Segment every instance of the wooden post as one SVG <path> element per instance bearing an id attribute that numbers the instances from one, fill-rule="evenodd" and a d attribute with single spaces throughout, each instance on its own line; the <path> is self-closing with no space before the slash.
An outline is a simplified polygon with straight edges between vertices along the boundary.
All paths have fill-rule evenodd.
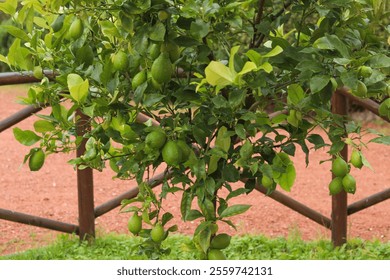
<path id="1" fill-rule="evenodd" d="M 94 204 L 93 181 L 93 173 L 91 168 L 86 168 L 82 170 L 77 169 L 77 176 L 78 198 L 79 222 L 79 234 L 80 240 L 85 240 L 92 241 L 95 236 L 95 225 Z M 90 128 L 89 125 L 89 118 L 83 114 L 79 111 L 77 111 L 76 118 L 76 125 L 77 135 L 82 137 Z M 87 139 L 83 137 L 83 139 L 77 150 L 77 158 L 84 154 L 85 150 L 85 146 Z"/>
<path id="2" fill-rule="evenodd" d="M 331 236 L 332 242 L 334 246 L 340 246 L 347 242 L 347 194 L 344 190 L 336 195 L 332 195 L 332 210 L 331 219 L 332 223 Z M 333 94 L 332 103 L 332 109 L 333 113 L 345 116 L 348 112 L 347 111 L 347 97 L 338 92 L 344 89 L 336 90 L 337 91 Z M 347 144 L 340 153 L 342 158 L 347 161 L 348 155 L 348 149 Z"/>

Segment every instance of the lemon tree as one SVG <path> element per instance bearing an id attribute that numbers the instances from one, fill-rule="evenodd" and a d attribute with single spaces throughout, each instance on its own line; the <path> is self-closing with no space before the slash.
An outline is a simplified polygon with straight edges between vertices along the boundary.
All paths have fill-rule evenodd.
<path id="1" fill-rule="evenodd" d="M 134 179 L 139 185 L 138 197 L 123 201 L 122 211 L 129 214 L 129 231 L 145 239 L 139 250 L 153 259 L 169 251 L 162 242 L 168 234 L 178 229 L 172 222 L 173 215 L 164 209 L 164 201 L 173 193 L 180 198 L 181 219 L 198 223 L 192 241 L 201 259 L 223 259 L 227 257 L 223 251 L 229 244 L 230 236 L 219 232 L 219 225 L 226 224 L 234 228 L 231 218 L 250 209 L 250 205 L 234 203 L 232 198 L 250 194 L 257 184 L 263 184 L 270 193 L 277 188 L 290 191 L 297 176 L 293 160 L 297 149 L 304 151 L 308 165 L 310 149 L 326 148 L 329 156 L 323 161 L 333 161 L 332 171 L 338 179 L 330 184 L 330 193 L 335 194 L 343 190 L 355 193 L 356 183 L 350 173 L 351 168 L 369 166 L 363 155 L 362 130 L 358 125 L 332 113 L 330 105 L 333 91 L 340 87 L 347 87 L 352 95 L 381 101 L 380 114 L 387 117 L 390 111 L 389 100 L 389 1 L 325 0 L 321 1 L 207 0 L 115 0 L 99 1 L 64 0 L 26 1 L 7 0 L 0 3 L 0 11 L 8 15 L 13 22 L 12 26 L 2 26 L 14 39 L 6 55 L 0 55 L 0 60 L 16 71 L 29 70 L 41 83 L 33 84 L 22 101 L 27 104 L 50 104 L 51 112 L 35 122 L 32 130 L 13 129 L 16 139 L 24 145 L 33 146 L 25 161 L 31 161 L 31 170 L 38 170 L 50 154 L 75 150 L 83 138 L 88 139 L 85 153 L 69 162 L 79 168 L 90 167 L 97 170 L 111 168 L 119 179 Z M 165 169 L 162 188 L 155 192 L 147 182 L 158 167 Z M 77 137 L 75 126 L 79 121 L 76 110 L 88 116 L 91 130 Z M 339 153 L 347 144 L 357 151 L 348 162 L 339 160 Z M 389 144 L 388 137 L 379 134 L 372 142 Z M 136 116 L 142 112 L 151 120 L 139 122 Z M 319 128 L 328 134 L 329 142 L 314 130 Z M 232 186 L 242 178 L 247 178 L 240 188 Z M 52 81 L 44 75 L 51 72 L 55 76 Z"/>

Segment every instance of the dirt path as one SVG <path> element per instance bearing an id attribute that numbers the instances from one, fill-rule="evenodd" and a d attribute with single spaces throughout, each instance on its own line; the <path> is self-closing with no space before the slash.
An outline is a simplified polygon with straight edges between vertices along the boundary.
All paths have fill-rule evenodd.
<path id="1" fill-rule="evenodd" d="M 0 191 L 0 208 L 12 210 L 77 224 L 77 199 L 75 170 L 66 162 L 75 155 L 51 155 L 42 169 L 38 172 L 30 172 L 27 166 L 21 166 L 24 156 L 29 149 L 18 143 L 13 137 L 11 129 L 0 133 Z M 253 205 L 249 211 L 233 219 L 237 226 L 239 234 L 264 234 L 268 236 L 286 236 L 290 234 L 299 234 L 305 239 L 330 238 L 330 231 L 278 203 L 258 192 L 254 192 L 241 198 L 239 202 Z M 330 216 L 331 201 L 327 188 L 331 176 L 329 163 L 319 164 L 320 160 L 327 157 L 324 151 L 311 152 L 309 168 L 305 168 L 303 154 L 298 150 L 295 160 L 298 175 L 296 183 L 290 195 L 325 215 Z M 390 176 L 389 169 L 390 147 L 371 143 L 365 153 L 375 172 L 367 168 L 352 171 L 358 182 L 358 192 L 348 198 L 350 203 L 390 187 Z M 390 240 L 390 199 L 380 204 L 350 216 L 348 222 L 349 226 L 348 233 L 349 237 L 360 237 L 366 239 Z M 58 233 L 47 230 L 0 220 L 0 254 L 6 254 L 45 244 L 52 240 Z M 109 172 L 95 172 L 95 205 L 99 205 L 134 186 L 134 182 L 114 180 Z M 24 107 L 15 103 L 16 97 L 26 93 L 27 87 L 0 87 L 0 120 Z M 97 233 L 112 232 L 126 233 L 127 214 L 120 214 L 118 208 L 96 220 Z M 190 233 L 197 224 L 191 223 L 180 222 L 179 197 L 172 196 L 163 208 L 176 214 L 180 233 Z M 389 134 L 390 126 L 379 121 L 372 121 L 368 125 Z M 25 129 L 32 129 L 34 117 L 20 123 L 18 127 Z M 223 231 L 234 233 L 232 229 L 222 227 Z"/>

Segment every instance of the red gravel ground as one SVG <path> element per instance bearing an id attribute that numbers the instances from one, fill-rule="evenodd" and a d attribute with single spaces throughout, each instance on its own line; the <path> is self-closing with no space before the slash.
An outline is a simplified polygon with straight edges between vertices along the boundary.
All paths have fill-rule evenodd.
<path id="1" fill-rule="evenodd" d="M 61 154 L 49 156 L 43 168 L 38 172 L 30 172 L 27 166 L 22 164 L 24 156 L 30 148 L 22 146 L 13 137 L 12 128 L 0 133 L 0 208 L 12 210 L 77 224 L 77 204 L 76 173 L 72 166 L 66 163 L 74 154 Z M 237 234 L 263 234 L 271 237 L 298 234 L 305 240 L 322 238 L 330 239 L 330 231 L 256 191 L 239 199 L 235 202 L 253 205 L 249 211 L 233 219 L 238 229 Z M 331 208 L 331 201 L 327 187 L 330 180 L 330 163 L 319 164 L 320 160 L 327 158 L 325 151 L 311 151 L 309 168 L 305 166 L 303 153 L 297 149 L 297 155 L 294 159 L 298 175 L 293 189 L 288 195 L 329 217 Z M 365 168 L 351 171 L 358 181 L 358 189 L 355 195 L 349 195 L 349 202 L 353 202 L 390 187 L 390 176 L 389 169 L 390 147 L 382 145 L 370 144 L 364 152 L 374 171 Z M 386 242 L 390 240 L 390 200 L 388 200 L 350 216 L 348 220 L 348 236 L 368 239 L 378 239 Z M 46 244 L 56 238 L 57 232 L 11 222 L 0 220 L 0 255 L 7 254 Z M 98 205 L 124 192 L 135 185 L 132 181 L 112 180 L 111 172 L 105 171 L 101 173 L 95 171 L 95 205 Z M 0 120 L 25 107 L 16 103 L 17 97 L 26 93 L 27 86 L 0 87 Z M 111 232 L 126 233 L 126 225 L 129 214 L 119 213 L 118 208 L 96 220 L 97 234 Z M 180 233 L 191 233 L 197 223 L 184 223 L 180 221 L 179 197 L 171 196 L 163 207 L 176 215 Z M 370 120 L 366 125 L 389 135 L 390 125 L 378 120 Z M 32 117 L 17 126 L 23 129 L 32 129 L 32 125 L 36 118 Z M 221 226 L 222 231 L 234 233 L 234 230 Z"/>

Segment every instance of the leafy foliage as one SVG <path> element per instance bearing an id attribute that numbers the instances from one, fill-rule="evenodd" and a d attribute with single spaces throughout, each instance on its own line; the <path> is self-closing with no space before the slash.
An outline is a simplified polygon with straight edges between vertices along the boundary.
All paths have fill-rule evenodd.
<path id="1" fill-rule="evenodd" d="M 181 193 L 181 213 L 184 220 L 200 220 L 199 226 L 193 235 L 196 246 L 204 257 L 221 222 L 234 226 L 228 217 L 245 212 L 250 206 L 231 204 L 230 198 L 252 192 L 256 183 L 266 182 L 270 192 L 278 185 L 288 192 L 292 187 L 297 173 L 291 160 L 298 147 L 309 156 L 310 148 L 329 148 L 329 160 L 349 144 L 360 150 L 364 145 L 360 137 L 346 138 L 347 133 L 361 134 L 360 127 L 353 125 L 345 126 L 345 119 L 331 113 L 330 102 L 334 90 L 339 87 L 348 87 L 353 95 L 381 99 L 388 98 L 390 59 L 387 55 L 389 46 L 382 35 L 390 32 L 385 20 L 389 14 L 387 2 L 362 0 L 285 1 L 244 0 L 238 1 L 182 0 L 36 1 L 25 1 L 19 9 L 15 0 L 8 0 L 0 4 L 0 10 L 12 16 L 16 25 L 5 28 L 15 39 L 6 57 L 0 55 L 0 61 L 7 62 L 14 70 L 51 70 L 55 77 L 52 83 L 48 77 L 43 77 L 40 84 L 32 87 L 23 101 L 28 104 L 51 104 L 52 112 L 34 125 L 35 131 L 15 129 L 15 137 L 24 144 L 32 145 L 38 141 L 47 154 L 74 149 L 86 138 L 86 153 L 70 162 L 80 168 L 89 167 L 99 170 L 110 167 L 120 179 L 135 179 L 139 185 L 139 196 L 123 203 L 123 211 L 142 213 L 143 222 L 151 227 L 141 229 L 140 235 L 145 237 L 144 252 L 154 259 L 166 251 L 150 237 L 151 228 L 161 222 L 166 234 L 176 230 L 175 226 L 168 227 L 169 217 L 162 211 L 163 199 L 170 193 Z M 166 168 L 162 191 L 157 195 L 147 181 L 159 166 Z M 91 130 L 77 137 L 75 126 L 80 120 L 74 115 L 77 110 L 88 116 Z M 145 139 L 156 128 L 163 131 L 165 147 L 150 146 Z M 318 126 L 329 134 L 330 144 L 313 131 Z M 245 188 L 233 189 L 231 184 L 247 177 Z M 140 121 L 140 113 L 146 114 L 150 119 Z M 64 100 L 69 100 L 71 105 L 65 107 Z M 378 142 L 387 142 L 385 137 Z"/>

